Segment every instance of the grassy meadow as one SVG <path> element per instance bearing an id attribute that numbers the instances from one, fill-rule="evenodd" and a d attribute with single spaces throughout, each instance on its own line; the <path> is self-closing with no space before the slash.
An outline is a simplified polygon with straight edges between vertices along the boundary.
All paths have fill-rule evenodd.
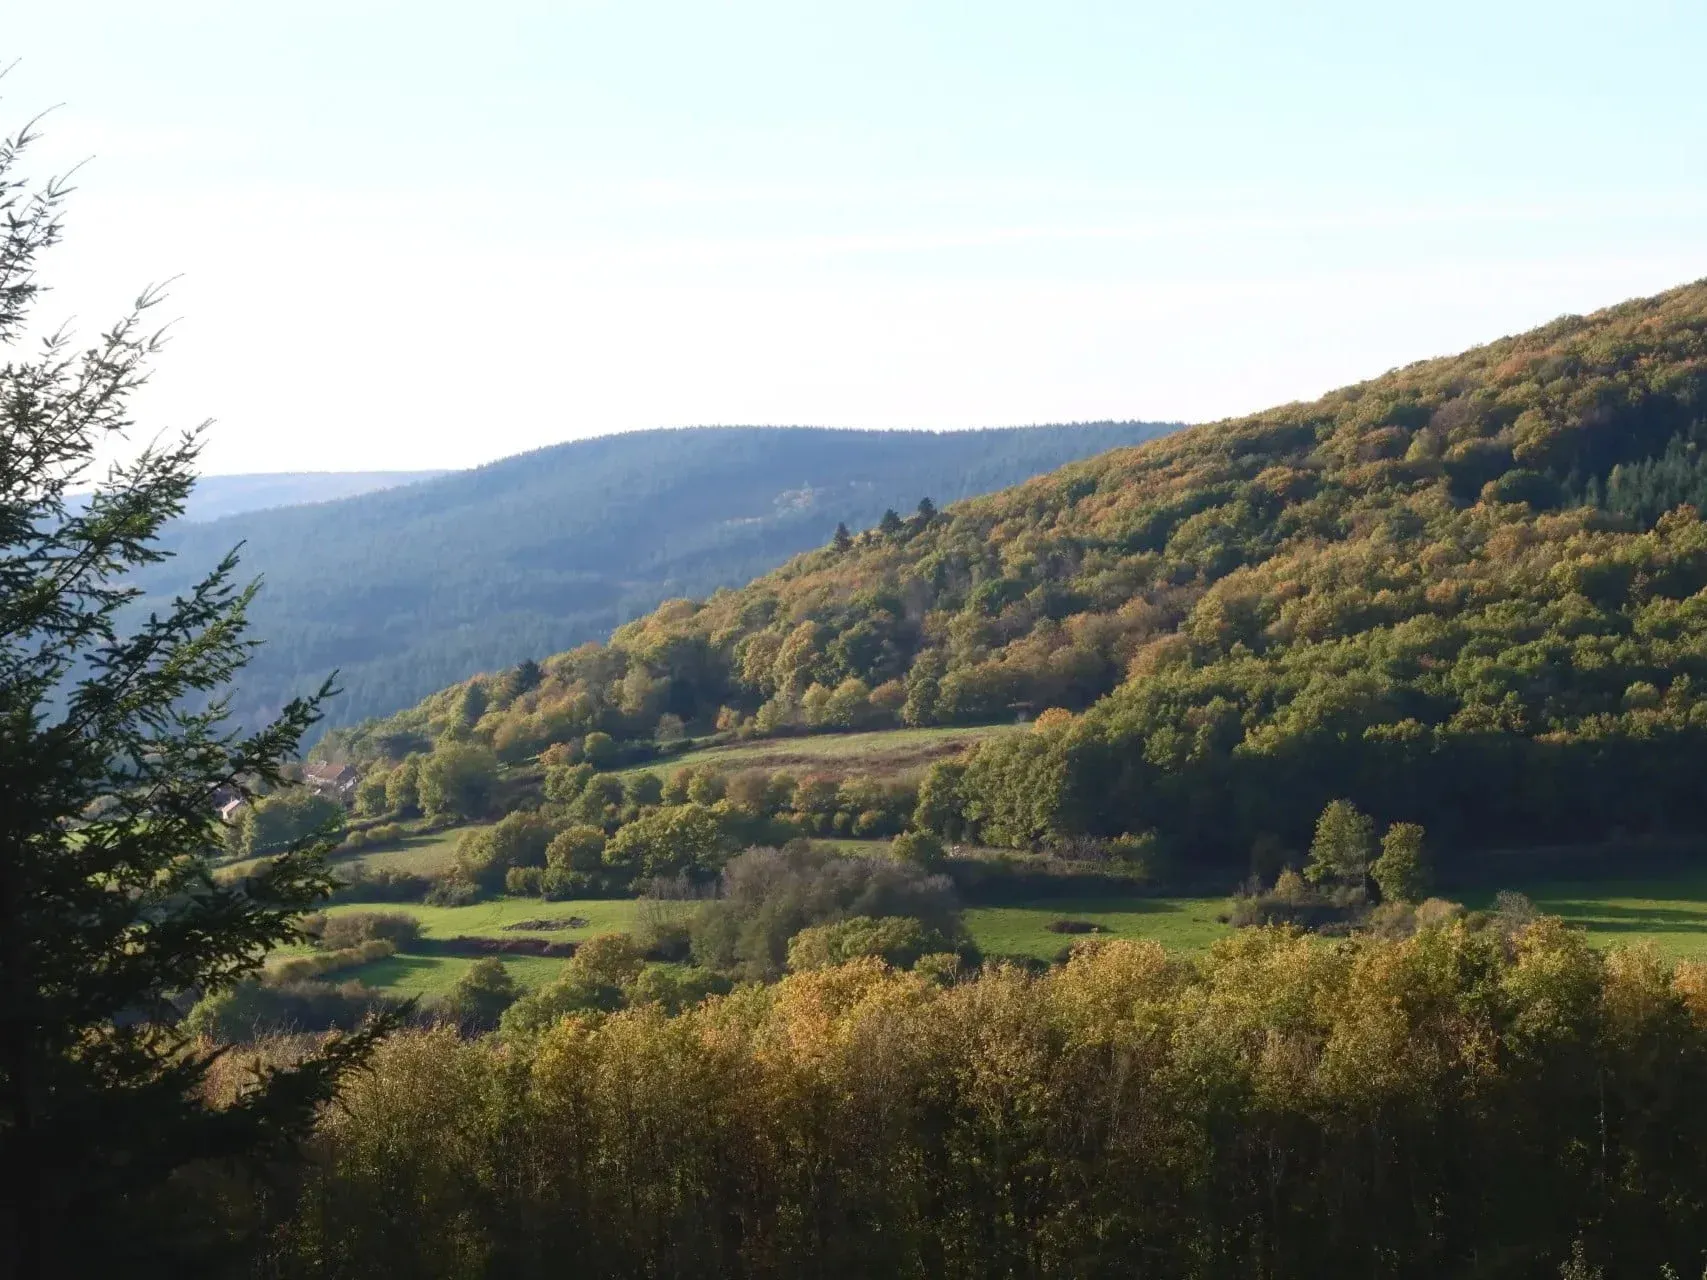
<path id="1" fill-rule="evenodd" d="M 996 735 L 1021 731 L 1024 726 L 1008 725 L 903 729 L 855 733 L 823 734 L 722 745 L 689 752 L 664 760 L 651 761 L 618 772 L 624 775 L 649 771 L 665 777 L 684 768 L 709 765 L 727 773 L 753 768 L 831 774 L 902 778 L 919 776 L 936 760 L 953 757 L 973 744 Z"/>
<path id="2" fill-rule="evenodd" d="M 1021 956 L 1050 960 L 1074 942 L 1089 939 L 1152 939 L 1170 950 L 1190 953 L 1201 952 L 1229 930 L 1218 918 L 1228 908 L 1226 898 L 1094 898 L 1090 899 L 1056 899 L 1020 905 L 973 907 L 966 911 L 967 926 L 980 949 L 989 956 Z M 1094 924 L 1101 930 L 1095 933 L 1067 933 L 1051 931 L 1049 924 L 1062 920 Z"/>
<path id="3" fill-rule="evenodd" d="M 1707 870 L 1680 872 L 1666 877 L 1609 881 L 1552 881 L 1520 886 L 1542 913 L 1559 916 L 1572 926 L 1582 929 L 1593 946 L 1649 944 L 1669 958 L 1707 958 Z M 1484 907 L 1491 903 L 1492 894 L 1466 895 L 1467 906 Z"/>
<path id="4" fill-rule="evenodd" d="M 408 913 L 421 921 L 423 944 L 385 959 L 339 973 L 338 980 L 356 979 L 375 989 L 406 996 L 439 994 L 449 989 L 478 957 L 440 954 L 432 949 L 434 943 L 457 937 L 538 938 L 577 942 L 607 932 L 634 932 L 642 923 L 643 911 L 672 909 L 663 904 L 644 904 L 634 899 L 592 899 L 549 902 L 538 899 L 506 897 L 462 907 L 441 907 L 411 904 L 342 904 L 328 908 L 326 915 L 379 911 Z M 559 974 L 565 958 L 505 954 L 499 959 L 518 984 L 529 989 L 547 983 Z M 512 926 L 533 921 L 565 921 L 572 918 L 582 922 L 573 927 L 519 929 Z"/>

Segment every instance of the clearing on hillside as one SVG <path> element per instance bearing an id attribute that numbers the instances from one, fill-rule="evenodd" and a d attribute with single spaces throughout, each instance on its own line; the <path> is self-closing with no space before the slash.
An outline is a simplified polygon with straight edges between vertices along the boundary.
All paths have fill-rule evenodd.
<path id="1" fill-rule="evenodd" d="M 684 768 L 709 765 L 727 773 L 752 768 L 901 779 L 919 776 L 934 762 L 955 756 L 973 744 L 998 735 L 1025 731 L 1026 725 L 1005 724 L 986 726 L 926 728 L 791 737 L 725 745 L 685 753 L 677 757 L 644 763 L 619 771 L 623 775 L 649 771 L 665 777 Z"/>

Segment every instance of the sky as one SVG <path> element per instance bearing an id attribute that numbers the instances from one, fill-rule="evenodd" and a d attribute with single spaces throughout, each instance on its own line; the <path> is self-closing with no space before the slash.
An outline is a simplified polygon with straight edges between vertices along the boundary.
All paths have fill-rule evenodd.
<path id="1" fill-rule="evenodd" d="M 577 437 L 651 426 L 748 423 L 940 428 L 1102 419 L 1207 420 L 1301 399 L 1406 363 L 1707 276 L 1707 98 L 1698 89 L 1707 5 L 1689 2 L 1171 3 L 519 3 L 57 1 L 9 11 L 0 32 L 0 130 L 53 106 L 24 171 L 41 176 L 83 161 L 41 316 L 93 336 L 146 284 L 171 278 L 172 339 L 139 406 L 138 436 L 213 419 L 202 463 L 208 472 L 458 467 Z"/>

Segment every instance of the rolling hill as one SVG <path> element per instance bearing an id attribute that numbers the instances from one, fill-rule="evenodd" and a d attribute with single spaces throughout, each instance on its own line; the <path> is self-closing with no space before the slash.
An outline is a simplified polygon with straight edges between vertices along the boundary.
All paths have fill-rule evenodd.
<path id="1" fill-rule="evenodd" d="M 909 511 L 923 496 L 944 502 L 1003 487 L 1066 462 L 1160 434 L 1166 425 L 1102 423 L 947 433 L 731 427 L 638 432 L 571 442 L 466 471 L 335 501 L 263 511 L 171 528 L 164 543 L 177 557 L 141 577 L 151 598 L 176 590 L 241 542 L 244 572 L 265 580 L 251 614 L 254 634 L 264 638 L 232 705 L 243 722 L 257 723 L 337 669 L 344 694 L 328 709 L 334 725 L 393 711 L 454 680 L 605 635 L 666 598 L 740 584 L 829 537 L 840 521 L 861 529 L 893 505 Z"/>
<path id="2" fill-rule="evenodd" d="M 441 470 L 416 471 L 303 472 L 208 475 L 198 478 L 182 519 L 195 523 L 279 507 L 325 502 L 432 479 L 447 474 Z"/>
<path id="3" fill-rule="evenodd" d="M 360 758 L 424 747 L 444 731 L 483 738 L 512 760 L 596 730 L 643 740 L 663 725 L 770 736 L 816 729 L 977 723 L 1037 715 L 1036 730 L 983 743 L 960 783 L 965 818 L 981 841 L 1018 846 L 1152 830 L 1176 855 L 1238 867 L 1257 849 L 1299 849 L 1326 801 L 1347 796 L 1383 821 L 1421 821 L 1446 849 L 1707 830 L 1699 767 L 1707 741 L 1707 361 L 1707 282 L 1404 368 L 1323 397 L 1106 453 L 1028 482 L 803 554 L 739 590 L 668 603 L 598 645 L 445 691 L 390 721 L 340 736 L 330 747 Z"/>

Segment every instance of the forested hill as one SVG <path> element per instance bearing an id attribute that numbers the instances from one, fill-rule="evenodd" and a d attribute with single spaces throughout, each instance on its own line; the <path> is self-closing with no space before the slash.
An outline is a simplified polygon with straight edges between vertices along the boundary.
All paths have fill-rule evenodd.
<path id="1" fill-rule="evenodd" d="M 830 537 L 839 521 L 857 528 L 876 522 L 888 506 L 957 499 L 1002 487 L 1080 457 L 1150 437 L 1170 428 L 1143 423 L 1099 423 L 947 433 L 740 427 L 638 432 L 572 442 L 426 481 L 334 502 L 272 510 L 174 528 L 165 541 L 178 557 L 143 577 L 154 596 L 188 586 L 190 577 L 242 541 L 243 573 L 263 575 L 265 587 L 251 611 L 252 633 L 266 641 L 245 672 L 233 708 L 251 724 L 338 669 L 344 693 L 329 707 L 332 724 L 392 712 L 453 681 L 595 638 L 669 597 L 742 583 Z"/>
<path id="2" fill-rule="evenodd" d="M 420 471 L 298 472 L 207 475 L 198 478 L 185 508 L 185 520 L 203 521 L 284 506 L 326 502 L 431 479 L 446 474 L 441 470 Z"/>
<path id="3" fill-rule="evenodd" d="M 1450 845 L 1575 840 L 1658 829 L 1707 830 L 1707 532 L 1698 517 L 1707 489 L 1707 282 L 1389 373 L 1317 400 L 1186 431 L 805 554 L 741 590 L 668 603 L 598 645 L 441 693 L 407 714 L 330 745 L 358 756 L 423 748 L 444 731 L 487 739 L 510 759 L 599 730 L 630 739 L 714 726 L 768 734 L 825 726 L 956 723 L 1041 714 L 1036 730 L 982 745 L 953 798 L 977 839 L 1043 845 L 1074 833 L 1152 832 L 1181 855 L 1241 864 L 1255 842 L 1300 846 L 1325 802 L 1344 795 L 1385 821 L 1417 820 Z"/>

